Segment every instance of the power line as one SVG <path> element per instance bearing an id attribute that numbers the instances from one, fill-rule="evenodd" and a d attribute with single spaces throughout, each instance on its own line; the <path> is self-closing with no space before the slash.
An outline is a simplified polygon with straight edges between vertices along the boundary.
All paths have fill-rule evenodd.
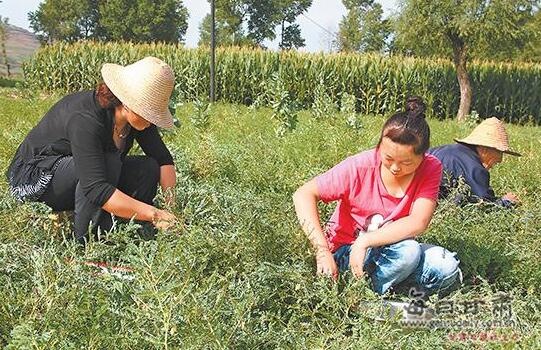
<path id="1" fill-rule="evenodd" d="M 321 29 L 327 33 L 332 36 L 335 36 L 335 33 L 332 32 L 327 29 L 303 13 L 301 13 L 301 15 L 317 26 Z"/>

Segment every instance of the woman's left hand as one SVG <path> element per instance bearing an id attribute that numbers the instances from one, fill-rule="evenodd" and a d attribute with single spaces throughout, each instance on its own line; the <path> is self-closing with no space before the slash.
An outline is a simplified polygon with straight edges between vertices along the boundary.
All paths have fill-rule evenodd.
<path id="1" fill-rule="evenodd" d="M 358 240 L 351 246 L 350 258 L 349 262 L 350 264 L 350 268 L 354 276 L 358 278 L 362 277 L 364 272 L 363 270 L 364 262 L 367 250 L 362 241 Z"/>
<path id="2" fill-rule="evenodd" d="M 165 197 L 164 204 L 166 208 L 170 209 L 174 209 L 176 204 L 176 197 L 174 192 L 172 189 L 168 189 L 165 193 Z"/>
<path id="3" fill-rule="evenodd" d="M 165 210 L 160 210 L 158 209 L 155 213 L 153 218 L 152 221 L 153 224 L 157 229 L 166 230 L 172 227 L 176 224 L 177 220 L 177 219 L 174 214 Z"/>

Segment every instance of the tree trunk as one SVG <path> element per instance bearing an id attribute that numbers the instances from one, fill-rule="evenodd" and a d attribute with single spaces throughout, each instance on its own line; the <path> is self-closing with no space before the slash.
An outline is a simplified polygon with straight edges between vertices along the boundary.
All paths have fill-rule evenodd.
<path id="1" fill-rule="evenodd" d="M 453 49 L 453 61 L 457 73 L 457 77 L 460 89 L 460 103 L 458 112 L 456 117 L 459 122 L 464 121 L 470 113 L 472 98 L 472 92 L 470 80 L 466 67 L 467 59 L 467 53 L 468 49 L 467 46 L 461 38 L 456 34 L 452 33 L 448 35 L 452 43 Z"/>
<path id="2" fill-rule="evenodd" d="M 283 50 L 284 37 L 285 23 L 285 19 L 283 19 L 281 23 L 281 41 L 279 45 L 280 49 Z"/>
<path id="3" fill-rule="evenodd" d="M 7 30 L 6 26 L 3 22 L 2 24 L 0 24 L 1 28 L 0 29 L 0 38 L 1 50 L 2 60 L 6 67 L 6 70 L 8 78 L 11 76 L 9 61 L 7 55 L 6 45 L 7 37 Z"/>

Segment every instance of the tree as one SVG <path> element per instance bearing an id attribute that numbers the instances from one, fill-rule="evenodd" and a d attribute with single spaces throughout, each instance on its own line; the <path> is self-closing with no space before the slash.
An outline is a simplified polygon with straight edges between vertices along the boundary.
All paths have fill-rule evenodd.
<path id="1" fill-rule="evenodd" d="M 339 30 L 337 34 L 337 44 L 339 51 L 352 52 L 358 51 L 361 45 L 361 33 L 359 29 L 360 19 L 361 16 L 358 7 L 354 7 L 349 9 L 347 14 L 343 17 L 339 25 Z"/>
<path id="2" fill-rule="evenodd" d="M 529 39 L 522 49 L 511 57 L 511 59 L 518 60 L 536 62 L 541 62 L 541 31 L 538 29 L 541 28 L 541 11 L 538 7 L 533 17 L 529 20 L 525 27 L 529 34 Z"/>
<path id="3" fill-rule="evenodd" d="M 109 0 L 105 1 L 95 0 L 46 0 L 41 3 L 36 11 L 29 13 L 29 19 L 33 30 L 38 36 L 42 42 L 51 43 L 58 41 L 66 41 L 71 42 L 83 39 L 110 40 L 129 40 L 137 42 L 156 41 L 175 42 L 182 41 L 187 29 L 188 12 L 180 0 L 158 0 L 154 1 L 146 0 Z"/>
<path id="4" fill-rule="evenodd" d="M 277 4 L 279 0 L 246 0 L 247 8 L 247 37 L 258 46 L 263 47 L 263 41 L 267 39 L 270 40 L 274 40 L 276 36 L 275 29 L 278 23 L 276 17 L 276 12 L 279 8 Z"/>
<path id="5" fill-rule="evenodd" d="M 178 0 L 109 0 L 100 3 L 99 7 L 100 19 L 100 23 L 107 37 L 111 40 L 127 40 L 137 42 L 146 42 L 161 41 L 174 43 L 182 41 L 187 29 L 187 25 L 188 13 L 182 2 Z"/>
<path id="6" fill-rule="evenodd" d="M 374 3 L 363 15 L 360 28 L 361 36 L 362 39 L 360 49 L 361 52 L 380 52 L 384 51 L 386 45 L 386 41 L 391 32 L 391 26 L 389 20 L 383 19 L 383 9 L 380 3 Z"/>
<path id="7" fill-rule="evenodd" d="M 96 34 L 97 20 L 97 0 L 44 0 L 39 6 L 37 10 L 29 13 L 28 16 L 30 22 L 30 26 L 43 43 L 52 43 L 58 40 L 72 42 L 82 39 L 91 38 Z"/>
<path id="8" fill-rule="evenodd" d="M 251 45 L 254 43 L 247 38 L 243 26 L 243 24 L 248 15 L 247 5 L 245 1 L 241 0 L 222 0 L 215 3 L 216 17 L 216 41 L 217 45 Z M 199 45 L 210 45 L 211 19 L 210 14 L 205 16 L 199 27 L 200 34 Z"/>
<path id="9" fill-rule="evenodd" d="M 249 45 L 263 47 L 264 40 L 272 40 L 276 38 L 276 26 L 281 27 L 280 47 L 286 49 L 304 46 L 304 42 L 298 24 L 294 23 L 297 17 L 311 5 L 312 0 L 224 0 L 216 2 L 216 37 L 217 45 Z M 208 45 L 210 41 L 210 15 L 206 15 L 200 26 L 200 45 Z"/>
<path id="10" fill-rule="evenodd" d="M 382 52 L 386 45 L 386 41 L 390 34 L 391 30 L 389 21 L 383 19 L 383 10 L 381 5 L 372 0 L 344 0 L 343 2 L 348 12 L 342 19 L 339 25 L 339 31 L 337 35 L 337 45 L 340 51 L 373 52 Z"/>
<path id="11" fill-rule="evenodd" d="M 395 45 L 398 51 L 418 55 L 427 55 L 438 53 L 452 58 L 455 67 L 460 90 L 460 104 L 456 119 L 461 121 L 465 119 L 470 111 L 472 99 L 472 90 L 467 68 L 467 64 L 472 53 L 489 52 L 493 51 L 500 52 L 521 46 L 528 41 L 529 35 L 525 25 L 531 18 L 536 0 L 470 0 L 466 1 L 454 0 L 404 0 L 397 20 Z"/>
<path id="12" fill-rule="evenodd" d="M 281 29 L 281 33 L 279 47 L 282 49 L 291 49 L 305 46 L 305 42 L 301 35 L 300 27 L 299 24 L 295 23 L 297 17 L 308 9 L 312 5 L 312 0 L 282 0 L 276 2 L 277 8 L 275 12 L 277 20 Z"/>
<path id="13" fill-rule="evenodd" d="M 10 67 L 7 54 L 6 45 L 8 35 L 7 30 L 8 22 L 8 18 L 7 18 L 0 16 L 0 41 L 2 61 L 4 65 L 5 63 L 6 68 L 6 72 L 8 77 L 10 76 Z M 0 3 L 2 2 L 1 0 Z"/>

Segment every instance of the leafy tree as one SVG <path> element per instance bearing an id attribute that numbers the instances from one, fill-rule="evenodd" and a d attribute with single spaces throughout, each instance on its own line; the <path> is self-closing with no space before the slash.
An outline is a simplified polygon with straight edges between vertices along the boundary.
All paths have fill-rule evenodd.
<path id="1" fill-rule="evenodd" d="M 216 10 L 216 39 L 217 45 L 249 45 L 254 43 L 251 40 L 247 38 L 243 27 L 244 22 L 248 16 L 248 6 L 246 2 L 242 0 L 223 0 L 215 2 Z M 199 45 L 209 45 L 210 41 L 211 23 L 211 17 L 210 14 L 205 16 L 199 28 L 200 34 Z"/>
<path id="2" fill-rule="evenodd" d="M 295 23 L 297 17 L 308 9 L 312 5 L 312 0 L 282 0 L 276 2 L 277 7 L 276 16 L 281 29 L 281 34 L 279 47 L 282 49 L 288 49 L 297 48 L 305 46 L 305 40 L 302 38 L 299 24 Z"/>
<path id="3" fill-rule="evenodd" d="M 525 27 L 525 28 L 529 34 L 529 40 L 520 51 L 513 55 L 512 59 L 526 61 L 541 62 L 541 31 L 539 30 L 541 27 L 541 11 L 538 7 L 533 17 L 529 20 Z"/>
<path id="4" fill-rule="evenodd" d="M 0 41 L 2 61 L 3 63 L 6 67 L 6 71 L 8 78 L 10 75 L 10 67 L 7 54 L 6 46 L 7 36 L 8 36 L 7 32 L 8 18 L 7 18 L 0 16 Z M 0 3 L 2 2 L 1 0 Z"/>
<path id="5" fill-rule="evenodd" d="M 30 26 L 37 35 L 40 40 L 45 43 L 52 43 L 59 40 L 71 42 L 87 38 L 93 37 L 96 32 L 97 22 L 97 13 L 96 6 L 97 0 L 46 0 L 41 3 L 36 11 L 29 12 L 28 17 L 30 22 Z"/>
<path id="6" fill-rule="evenodd" d="M 372 0 L 344 0 L 343 2 L 348 12 L 341 20 L 337 37 L 337 44 L 340 51 L 376 52 L 380 52 L 384 50 L 387 39 L 391 31 L 389 21 L 383 19 L 383 10 L 381 5 Z"/>
<path id="7" fill-rule="evenodd" d="M 114 40 L 129 40 L 137 42 L 154 41 L 176 42 L 181 41 L 186 32 L 188 13 L 181 0 L 159 0 L 155 1 L 145 0 L 109 0 L 105 1 L 95 0 L 46 0 L 41 3 L 36 11 L 29 13 L 30 26 L 42 42 L 50 43 L 61 40 L 71 42 L 83 39 Z"/>
<path id="8" fill-rule="evenodd" d="M 246 0 L 248 13 L 247 24 L 248 32 L 247 37 L 256 44 L 263 47 L 263 41 L 267 39 L 274 40 L 276 36 L 275 29 L 277 24 L 276 13 L 278 10 L 279 6 L 277 6 L 279 0 Z"/>
<path id="9" fill-rule="evenodd" d="M 302 39 L 299 26 L 295 23 L 295 19 L 311 5 L 312 0 L 225 0 L 216 2 L 216 40 L 218 45 L 242 45 L 263 46 L 263 40 L 272 40 L 276 38 L 276 26 L 281 27 L 280 47 L 286 49 L 304 46 L 304 39 Z M 210 41 L 210 15 L 206 15 L 200 26 L 200 45 L 208 45 Z"/>
<path id="10" fill-rule="evenodd" d="M 530 38 L 528 27 L 524 25 L 531 19 L 537 0 L 471 0 L 467 1 L 447 0 L 404 0 L 397 20 L 395 45 L 399 51 L 416 55 L 428 55 L 437 54 L 451 56 L 456 69 L 461 95 L 457 119 L 461 121 L 465 120 L 470 111 L 472 98 L 472 90 L 467 68 L 467 63 L 472 55 L 477 57 L 488 56 L 490 52 L 505 52 L 523 46 Z"/>
<path id="11" fill-rule="evenodd" d="M 343 17 L 339 25 L 339 30 L 337 36 L 337 44 L 339 51 L 343 51 L 350 52 L 356 51 L 360 48 L 361 38 L 361 33 L 359 29 L 360 19 L 360 11 L 357 7 L 353 7 L 355 8 L 348 9 L 348 13 Z"/>
<path id="12" fill-rule="evenodd" d="M 374 3 L 363 15 L 360 28 L 362 41 L 361 40 L 360 52 L 382 52 L 385 48 L 387 39 L 391 32 L 391 26 L 389 20 L 383 19 L 383 9 L 380 3 Z"/>
<path id="13" fill-rule="evenodd" d="M 128 40 L 136 42 L 162 41 L 167 42 L 177 42 L 182 41 L 187 29 L 187 25 L 188 13 L 182 2 L 178 0 L 109 0 L 100 3 L 99 7 L 100 19 L 100 23 L 108 39 L 117 40 Z"/>

